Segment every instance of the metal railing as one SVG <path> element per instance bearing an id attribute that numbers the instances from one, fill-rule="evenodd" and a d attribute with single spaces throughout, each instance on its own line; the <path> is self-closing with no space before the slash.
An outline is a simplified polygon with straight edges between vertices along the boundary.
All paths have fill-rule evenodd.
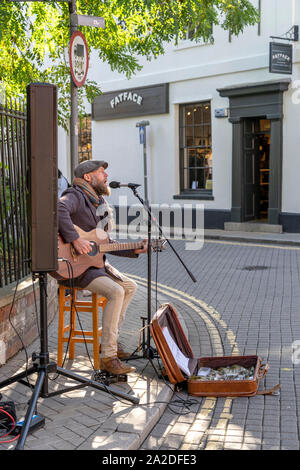
<path id="1" fill-rule="evenodd" d="M 26 133 L 26 111 L 24 103 L 19 100 L 6 100 L 5 103 L 0 104 L 0 288 L 24 277 L 29 274 L 29 265 L 26 261 L 29 257 L 29 236 L 26 207 L 26 182 L 27 160 Z"/>

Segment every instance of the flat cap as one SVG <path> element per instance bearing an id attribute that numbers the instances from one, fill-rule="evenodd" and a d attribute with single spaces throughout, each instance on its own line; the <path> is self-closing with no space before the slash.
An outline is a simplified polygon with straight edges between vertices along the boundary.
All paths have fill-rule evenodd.
<path id="1" fill-rule="evenodd" d="M 105 170 L 108 166 L 108 163 L 104 161 L 90 160 L 88 160 L 81 163 L 75 168 L 74 173 L 75 177 L 79 178 L 83 178 L 84 174 L 89 173 L 96 170 L 102 166 Z"/>

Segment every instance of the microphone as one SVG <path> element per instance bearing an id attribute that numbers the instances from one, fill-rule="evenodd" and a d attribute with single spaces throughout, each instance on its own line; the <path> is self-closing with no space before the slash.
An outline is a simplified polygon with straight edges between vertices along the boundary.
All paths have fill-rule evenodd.
<path id="1" fill-rule="evenodd" d="M 138 187 L 142 185 L 138 184 L 134 184 L 134 183 L 123 184 L 119 182 L 113 181 L 109 183 L 109 187 L 116 189 L 116 188 L 127 187 L 133 189 Z"/>

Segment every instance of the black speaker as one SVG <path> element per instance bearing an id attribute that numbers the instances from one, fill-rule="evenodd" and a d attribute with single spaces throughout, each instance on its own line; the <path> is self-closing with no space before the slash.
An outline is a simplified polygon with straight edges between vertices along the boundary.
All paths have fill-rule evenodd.
<path id="1" fill-rule="evenodd" d="M 54 85 L 42 83 L 33 83 L 27 86 L 27 147 L 28 169 L 27 181 L 28 197 L 28 219 L 30 232 L 31 272 L 49 272 L 58 270 L 58 248 L 57 191 L 58 172 L 57 161 L 57 89 Z"/>

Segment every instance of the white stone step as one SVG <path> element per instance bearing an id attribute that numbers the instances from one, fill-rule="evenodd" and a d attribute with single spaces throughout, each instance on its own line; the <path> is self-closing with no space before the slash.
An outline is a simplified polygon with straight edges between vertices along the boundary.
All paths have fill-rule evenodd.
<path id="1" fill-rule="evenodd" d="M 283 233 L 282 225 L 279 225 L 255 222 L 225 222 L 224 225 L 224 230 L 227 231 L 252 232 L 263 233 Z"/>

